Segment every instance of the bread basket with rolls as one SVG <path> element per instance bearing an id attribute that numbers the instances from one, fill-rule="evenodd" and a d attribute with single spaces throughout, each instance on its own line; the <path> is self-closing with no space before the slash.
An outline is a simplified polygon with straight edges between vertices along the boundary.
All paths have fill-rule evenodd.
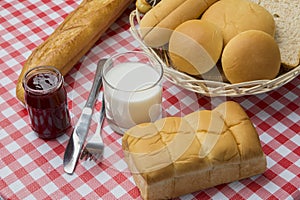
<path id="1" fill-rule="evenodd" d="M 130 13 L 130 30 L 133 36 L 137 40 L 144 51 L 154 55 L 164 67 L 164 76 L 171 82 L 188 90 L 207 96 L 234 96 L 253 95 L 268 92 L 280 87 L 297 77 L 300 73 L 300 19 L 298 15 L 299 8 L 297 0 L 293 0 L 288 4 L 281 2 L 260 0 L 212 0 L 208 1 L 180 0 L 173 1 L 169 0 L 162 0 L 144 13 L 138 7 Z M 191 39 L 187 40 L 182 35 Z"/>

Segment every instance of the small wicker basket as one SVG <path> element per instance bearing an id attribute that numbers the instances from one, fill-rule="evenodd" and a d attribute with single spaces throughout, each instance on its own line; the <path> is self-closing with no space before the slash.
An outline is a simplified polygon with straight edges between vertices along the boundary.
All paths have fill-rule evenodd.
<path id="1" fill-rule="evenodd" d="M 149 47 L 142 41 L 141 35 L 139 31 L 139 24 L 141 19 L 141 15 L 138 10 L 133 10 L 130 15 L 129 19 L 130 23 L 130 31 L 133 36 L 141 45 L 142 50 L 155 56 L 162 65 L 163 65 L 165 78 L 173 83 L 186 89 L 203 95 L 212 97 L 217 96 L 225 96 L 234 97 L 246 95 L 253 95 L 267 92 L 275 89 L 291 81 L 300 74 L 300 65 L 292 69 L 288 70 L 283 70 L 275 79 L 269 80 L 259 80 L 233 84 L 228 83 L 221 81 L 206 80 L 194 77 L 181 72 L 173 68 L 172 67 L 169 62 L 167 50 L 162 48 L 156 49 Z M 219 80 L 224 80 L 220 78 Z"/>

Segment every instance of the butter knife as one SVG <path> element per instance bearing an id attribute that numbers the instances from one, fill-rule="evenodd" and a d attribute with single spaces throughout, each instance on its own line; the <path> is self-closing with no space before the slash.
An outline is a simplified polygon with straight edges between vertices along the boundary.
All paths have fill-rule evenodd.
<path id="1" fill-rule="evenodd" d="M 63 160 L 64 171 L 69 174 L 73 174 L 80 154 L 82 149 L 83 145 L 85 142 L 90 125 L 93 113 L 94 106 L 99 93 L 100 88 L 102 85 L 102 67 L 107 59 L 101 59 L 98 63 L 96 72 L 92 86 L 92 88 L 86 103 L 83 109 L 79 119 L 74 128 L 73 131 L 66 148 Z"/>

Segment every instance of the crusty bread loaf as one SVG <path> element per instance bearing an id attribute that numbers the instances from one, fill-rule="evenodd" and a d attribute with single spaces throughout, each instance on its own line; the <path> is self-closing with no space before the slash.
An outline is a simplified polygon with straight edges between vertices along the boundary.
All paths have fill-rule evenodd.
<path id="1" fill-rule="evenodd" d="M 257 3 L 265 8 L 273 15 L 276 25 L 275 38 L 279 46 L 281 54 L 281 60 L 282 64 L 288 68 L 293 68 L 300 65 L 300 5 L 299 0 L 251 0 L 256 3 Z"/>
<path id="2" fill-rule="evenodd" d="M 274 36 L 275 32 L 275 23 L 273 17 L 265 8 L 247 0 L 222 0 L 217 2 L 208 8 L 202 15 L 201 19 L 209 21 L 213 23 L 219 27 L 223 31 L 224 45 L 225 45 L 235 36 L 239 33 L 248 30 L 260 30 Z"/>
<path id="3" fill-rule="evenodd" d="M 140 25 L 140 29 L 142 36 L 142 38 L 147 45 L 153 47 L 157 47 L 162 46 L 168 42 L 172 32 L 177 26 L 186 21 L 191 19 L 195 19 L 199 17 L 205 10 L 217 0 L 162 0 L 154 7 L 148 12 L 145 15 L 141 20 Z"/>
<path id="4" fill-rule="evenodd" d="M 170 38 L 169 45 L 169 55 L 172 62 L 173 67 L 180 71 L 193 75 L 202 75 L 210 70 L 215 66 L 221 55 L 223 47 L 223 39 L 221 30 L 215 25 L 207 21 L 197 19 L 193 19 L 185 22 L 176 27 L 172 34 Z"/>
<path id="5" fill-rule="evenodd" d="M 222 64 L 223 70 L 227 79 L 232 83 L 239 83 L 248 81 L 261 80 L 269 80 L 273 79 L 278 75 L 280 68 L 281 62 L 280 57 L 280 53 L 279 48 L 274 38 L 268 34 L 262 31 L 256 30 L 250 30 L 239 33 L 231 39 L 225 47 L 223 51 L 221 60 Z"/>
<path id="6" fill-rule="evenodd" d="M 221 104 L 213 110 L 205 110 L 194 112 L 184 117 L 172 117 L 164 118 L 153 123 L 146 123 L 138 125 L 128 130 L 124 135 L 122 141 L 122 146 L 124 151 L 125 159 L 136 183 L 144 199 L 168 199 L 207 188 L 241 179 L 263 173 L 266 168 L 266 160 L 262 150 L 258 135 L 252 123 L 240 105 L 232 101 L 228 101 Z"/>
<path id="7" fill-rule="evenodd" d="M 19 76 L 16 88 L 16 95 L 19 100 L 24 103 L 24 91 L 22 84 L 23 77 L 28 70 L 37 66 L 48 65 L 56 67 L 64 76 L 95 43 L 100 37 L 110 26 L 123 12 L 127 8 L 131 1 L 132 0 L 84 0 L 74 11 L 69 14 L 66 18 L 48 38 L 48 39 L 38 46 L 32 53 L 27 60 Z"/>

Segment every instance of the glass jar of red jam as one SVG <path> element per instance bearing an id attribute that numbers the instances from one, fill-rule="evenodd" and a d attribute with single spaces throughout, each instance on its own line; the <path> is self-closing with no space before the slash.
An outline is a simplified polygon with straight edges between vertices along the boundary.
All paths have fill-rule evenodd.
<path id="1" fill-rule="evenodd" d="M 66 91 L 64 87 L 64 82 L 63 77 L 59 71 L 55 68 L 50 66 L 40 66 L 30 69 L 25 75 L 23 81 L 23 87 L 25 91 L 25 101 L 28 112 L 30 117 L 31 125 L 32 129 L 37 133 L 40 138 L 47 139 L 52 139 L 57 137 L 68 131 L 71 126 L 71 122 L 67 102 L 67 95 Z"/>

